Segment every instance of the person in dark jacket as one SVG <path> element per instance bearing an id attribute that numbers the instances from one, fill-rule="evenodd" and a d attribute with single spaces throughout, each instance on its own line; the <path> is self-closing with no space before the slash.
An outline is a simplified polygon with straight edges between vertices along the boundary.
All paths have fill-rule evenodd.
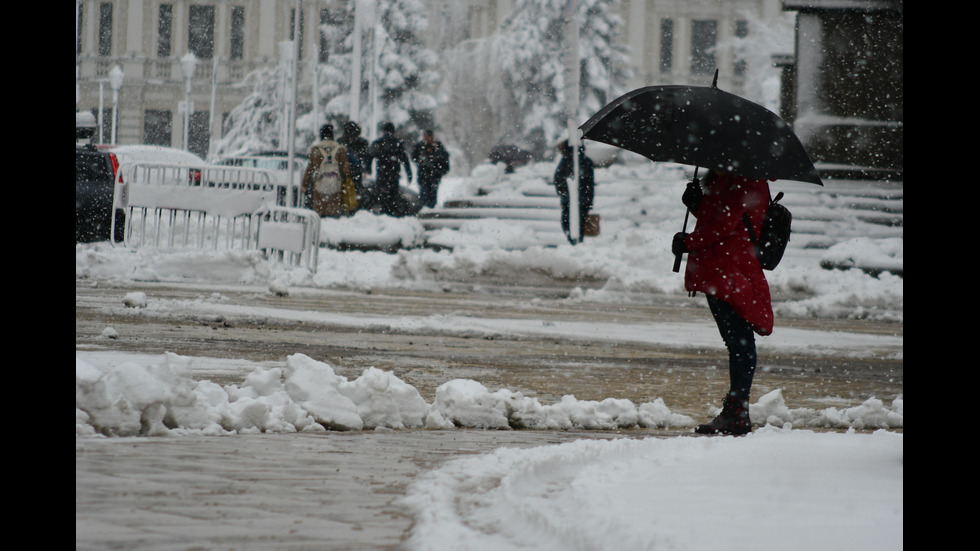
<path id="1" fill-rule="evenodd" d="M 755 253 L 755 247 L 743 219 L 745 213 L 758 236 L 769 201 L 769 188 L 766 180 L 751 180 L 732 174 L 710 171 L 701 182 L 691 181 L 681 199 L 698 220 L 692 233 L 680 232 L 674 236 L 672 251 L 675 255 L 689 253 L 685 275 L 685 288 L 692 293 L 699 291 L 707 296 L 708 305 L 729 352 L 730 389 L 723 401 L 722 412 L 711 421 L 696 428 L 697 433 L 741 435 L 750 432 L 749 397 L 757 362 L 755 334 L 765 336 L 772 333 L 774 321 L 769 288 L 761 265 Z"/>
<path id="2" fill-rule="evenodd" d="M 412 179 L 412 172 L 411 165 L 403 144 L 394 134 L 395 130 L 393 123 L 387 122 L 382 125 L 383 135 L 372 143 L 369 152 L 371 159 L 375 164 L 376 176 L 375 190 L 377 204 L 381 213 L 396 216 L 403 216 L 407 212 L 399 188 L 400 168 L 403 164 L 410 184 Z"/>
<path id="3" fill-rule="evenodd" d="M 435 140 L 434 133 L 430 128 L 423 131 L 423 139 L 416 143 L 411 154 L 411 159 L 417 164 L 417 174 L 420 191 L 420 202 L 422 207 L 435 207 L 437 202 L 438 188 L 442 177 L 449 171 L 450 165 L 448 152 L 440 141 Z"/>
<path id="4" fill-rule="evenodd" d="M 370 163 L 369 152 L 369 142 L 361 136 L 361 130 L 358 124 L 353 121 L 349 121 L 343 124 L 343 134 L 337 141 L 347 149 L 349 159 L 351 163 L 353 178 L 359 193 L 362 189 L 363 175 Z"/>
<path id="5" fill-rule="evenodd" d="M 584 146 L 579 145 L 579 215 L 578 236 L 572 236 L 570 226 L 570 202 L 568 185 L 567 180 L 572 177 L 574 168 L 571 149 L 566 139 L 557 145 L 561 158 L 554 174 L 553 184 L 560 198 L 561 208 L 561 226 L 570 243 L 576 244 L 582 241 L 585 222 L 593 205 L 594 197 L 594 174 L 593 161 L 585 155 Z"/>

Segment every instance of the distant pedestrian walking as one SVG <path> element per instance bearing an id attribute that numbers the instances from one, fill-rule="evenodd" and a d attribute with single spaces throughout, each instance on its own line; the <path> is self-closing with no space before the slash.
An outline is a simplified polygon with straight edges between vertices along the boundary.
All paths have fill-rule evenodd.
<path id="1" fill-rule="evenodd" d="M 346 148 L 333 139 L 333 126 L 325 123 L 320 130 L 321 140 L 311 147 L 308 163 L 302 179 L 301 187 L 307 208 L 313 209 L 321 216 L 337 216 L 353 214 L 357 207 L 357 199 Z"/>
<path id="2" fill-rule="evenodd" d="M 441 142 L 435 140 L 433 130 L 425 129 L 422 140 L 416 143 L 411 154 L 411 159 L 417 164 L 417 173 L 420 190 L 420 202 L 422 207 L 433 207 L 437 204 L 438 188 L 442 177 L 448 172 L 450 167 L 449 154 Z"/>
<path id="3" fill-rule="evenodd" d="M 363 182 L 363 172 L 367 171 L 370 165 L 369 146 L 368 140 L 361 136 L 361 130 L 359 125 L 353 121 L 347 121 L 343 126 L 344 133 L 337 141 L 347 149 L 349 159 L 352 169 L 352 175 L 356 187 L 361 190 Z"/>
<path id="4" fill-rule="evenodd" d="M 584 226 L 594 202 L 594 174 L 593 161 L 585 155 L 584 146 L 580 145 L 578 149 L 579 169 L 578 195 L 579 201 L 579 220 L 577 237 L 572 235 L 570 225 L 570 201 L 568 183 L 568 179 L 573 177 L 573 161 L 571 149 L 566 139 L 557 145 L 561 158 L 555 172 L 553 183 L 560 198 L 561 206 L 561 226 L 567 238 L 573 245 L 582 241 L 584 233 Z"/>
<path id="5" fill-rule="evenodd" d="M 383 135 L 372 143 L 369 152 L 371 159 L 375 164 L 376 173 L 375 194 L 376 203 L 381 213 L 393 216 L 402 216 L 409 214 L 406 202 L 401 196 L 399 185 L 401 164 L 405 169 L 410 184 L 412 177 L 411 165 L 403 144 L 394 134 L 395 130 L 393 123 L 387 122 L 382 125 Z"/>

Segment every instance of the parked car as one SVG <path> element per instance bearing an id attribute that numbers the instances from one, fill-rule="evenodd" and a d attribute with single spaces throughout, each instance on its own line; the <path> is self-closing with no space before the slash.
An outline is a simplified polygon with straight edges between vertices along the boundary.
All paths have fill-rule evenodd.
<path id="1" fill-rule="evenodd" d="M 214 161 L 213 164 L 267 169 L 277 171 L 288 171 L 288 152 L 275 150 L 223 157 Z M 294 167 L 301 172 L 305 170 L 308 159 L 308 155 L 304 153 L 294 152 Z"/>
<path id="2" fill-rule="evenodd" d="M 110 240 L 114 181 L 119 167 L 127 163 L 148 163 L 199 168 L 207 164 L 204 160 L 189 152 L 162 146 L 130 145 L 125 146 L 88 144 L 83 146 L 76 145 L 76 243 Z M 116 211 L 116 241 L 121 241 L 124 222 L 122 211 Z"/>
<path id="3" fill-rule="evenodd" d="M 275 150 L 252 153 L 218 158 L 212 162 L 217 165 L 264 169 L 272 171 L 275 175 L 279 189 L 277 202 L 281 205 L 290 206 L 297 204 L 298 198 L 298 190 L 301 184 L 303 174 L 308 163 L 308 155 L 304 153 L 294 152 L 293 193 L 289 202 L 286 201 L 286 192 L 288 177 L 288 152 Z"/>

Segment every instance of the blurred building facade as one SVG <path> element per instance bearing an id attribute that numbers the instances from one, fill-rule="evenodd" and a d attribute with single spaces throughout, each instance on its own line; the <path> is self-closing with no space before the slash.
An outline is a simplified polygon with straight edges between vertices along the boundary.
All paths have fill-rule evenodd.
<path id="1" fill-rule="evenodd" d="M 791 123 L 821 172 L 860 178 L 903 179 L 903 57 L 903 0 L 783 0 L 784 10 L 797 12 L 795 51 L 778 61 L 783 67 L 782 118 Z"/>
<path id="2" fill-rule="evenodd" d="M 186 148 L 206 157 L 212 140 L 220 137 L 223 118 L 252 91 L 241 84 L 249 72 L 283 62 L 282 44 L 298 34 L 300 43 L 299 74 L 300 112 L 310 107 L 310 66 L 326 54 L 318 27 L 336 24 L 342 0 L 76 0 L 76 111 L 92 111 L 101 122 L 94 141 L 109 141 L 115 115 L 117 142 L 155 144 Z M 658 84 L 709 84 L 716 67 L 720 70 L 719 87 L 739 94 L 745 85 L 745 67 L 728 45 L 750 33 L 748 19 L 764 21 L 782 16 L 781 0 L 621 0 L 616 6 L 623 20 L 623 39 L 630 50 L 632 79 L 626 89 Z M 444 51 L 464 41 L 494 34 L 514 6 L 514 0 L 421 0 L 429 13 L 430 25 L 424 36 L 431 50 Z M 198 61 L 189 82 L 181 68 L 181 59 L 191 52 Z M 187 145 L 184 141 L 187 86 L 191 107 Z M 298 33 L 294 28 L 294 13 L 299 6 L 301 15 Z"/>
<path id="3" fill-rule="evenodd" d="M 76 0 L 76 110 L 92 110 L 102 122 L 94 141 L 108 141 L 113 110 L 110 74 L 118 66 L 123 76 L 118 96 L 117 142 L 124 144 L 156 144 L 188 149 L 205 157 L 213 136 L 220 136 L 222 119 L 252 91 L 240 85 L 245 76 L 254 70 L 281 63 L 280 42 L 292 40 L 295 2 L 283 0 Z M 181 58 L 192 52 L 198 61 L 190 80 L 191 113 L 188 145 L 184 143 L 185 128 L 184 111 L 188 81 L 181 68 Z M 315 33 L 301 33 L 305 52 L 314 50 Z"/>

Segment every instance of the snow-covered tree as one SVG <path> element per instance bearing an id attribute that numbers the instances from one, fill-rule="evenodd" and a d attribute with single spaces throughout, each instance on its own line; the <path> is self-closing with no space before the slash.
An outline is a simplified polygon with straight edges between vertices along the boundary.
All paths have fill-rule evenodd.
<path id="1" fill-rule="evenodd" d="M 564 85 L 564 26 L 565 0 L 516 0 L 513 11 L 504 21 L 499 32 L 487 39 L 465 43 L 453 53 L 452 60 L 454 98 L 467 97 L 464 101 L 483 103 L 490 116 L 483 115 L 484 124 L 492 124 L 493 143 L 515 143 L 541 156 L 550 157 L 554 144 L 568 132 Z M 576 19 L 579 25 L 580 105 L 576 118 L 582 122 L 623 91 L 622 87 L 629 77 L 627 50 L 619 36 L 622 20 L 611 9 L 616 0 L 578 0 Z M 457 119 L 456 125 L 465 124 L 465 120 Z"/>
<path id="2" fill-rule="evenodd" d="M 743 79 L 745 83 L 741 94 L 745 97 L 762 105 L 774 112 L 779 113 L 781 85 L 781 71 L 772 64 L 772 53 L 777 52 L 792 52 L 794 48 L 796 12 L 782 12 L 775 17 L 764 18 L 761 14 L 751 10 L 745 10 L 739 14 L 746 25 L 744 36 L 737 36 L 732 39 L 730 44 L 719 44 L 719 49 L 732 48 L 735 61 L 744 67 Z"/>
<path id="3" fill-rule="evenodd" d="M 218 157 L 267 150 L 279 149 L 284 133 L 284 124 L 283 115 L 289 100 L 286 84 L 289 77 L 289 66 L 279 62 L 276 66 L 254 71 L 245 77 L 243 85 L 252 88 L 252 92 L 236 107 L 228 114 L 222 138 L 215 143 L 214 152 Z"/>
<path id="4" fill-rule="evenodd" d="M 372 120 L 393 122 L 400 133 L 411 134 L 432 124 L 434 111 L 441 102 L 433 92 L 440 78 L 437 70 L 438 56 L 426 48 L 418 35 L 427 27 L 426 13 L 420 0 L 392 0 L 368 2 L 349 0 L 333 14 L 332 22 L 319 27 L 328 49 L 326 62 L 314 66 L 316 94 L 298 99 L 301 111 L 296 124 L 296 148 L 301 151 L 315 141 L 319 125 L 331 121 L 338 129 L 350 118 L 355 10 L 358 5 L 372 8 L 362 34 L 362 66 L 358 123 L 366 129 Z M 287 148 L 279 141 L 287 90 L 282 84 L 288 76 L 288 64 L 281 64 L 256 71 L 246 77 L 245 85 L 252 86 L 253 92 L 230 114 L 223 138 L 215 145 L 220 155 L 260 149 Z M 371 113 L 375 105 L 371 97 L 372 68 L 377 94 L 377 113 Z M 377 44 L 377 64 L 373 63 L 373 44 Z M 315 110 L 311 108 L 314 96 L 318 102 Z"/>
<path id="5" fill-rule="evenodd" d="M 425 47 L 419 36 L 428 26 L 426 13 L 419 0 L 396 0 L 375 3 L 365 18 L 361 48 L 361 80 L 357 122 L 367 130 L 371 120 L 393 122 L 399 133 L 414 133 L 432 124 L 433 112 L 441 103 L 433 91 L 439 80 L 437 55 Z M 355 9 L 364 3 L 350 0 L 346 3 L 343 26 L 321 27 L 331 46 L 327 63 L 317 66 L 317 74 L 320 123 L 302 118 L 300 128 L 316 129 L 323 121 L 332 122 L 338 127 L 350 118 L 351 104 L 351 77 L 353 70 Z M 375 106 L 372 94 L 372 70 L 377 101 Z"/>

